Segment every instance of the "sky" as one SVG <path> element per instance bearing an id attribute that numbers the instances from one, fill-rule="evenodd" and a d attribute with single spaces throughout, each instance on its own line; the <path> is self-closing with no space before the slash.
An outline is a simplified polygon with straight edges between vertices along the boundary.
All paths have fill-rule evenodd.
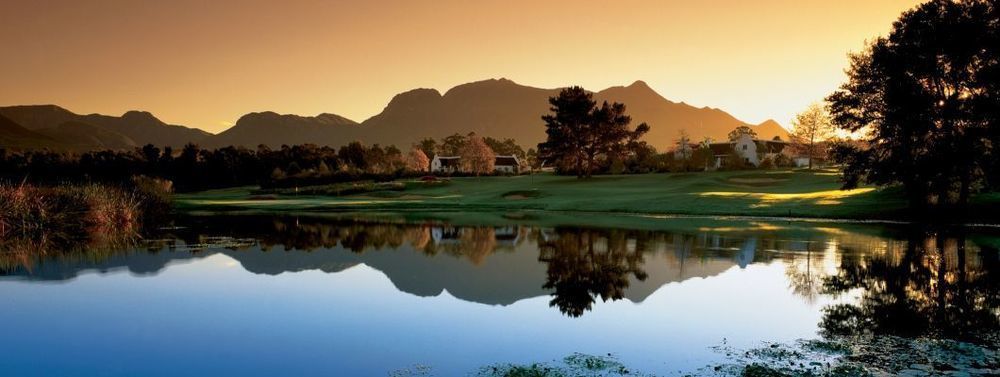
<path id="1" fill-rule="evenodd" d="M 148 110 L 164 121 L 219 132 L 232 125 L 244 113 L 259 111 L 313 115 L 325 112 L 338 114 L 360 122 L 381 111 L 395 94 L 415 88 L 435 88 L 442 92 L 461 83 L 504 77 L 524 85 L 547 88 L 580 85 L 593 91 L 642 80 L 671 101 L 720 108 L 751 124 L 774 118 L 787 127 L 796 113 L 835 90 L 844 79 L 848 52 L 863 50 L 865 41 L 886 33 L 899 14 L 920 2 L 905 0 L 703 0 L 597 1 L 443 0 L 289 1 L 16 0 L 0 2 L 0 105 L 57 104 L 77 113 L 121 114 L 129 110 Z"/>

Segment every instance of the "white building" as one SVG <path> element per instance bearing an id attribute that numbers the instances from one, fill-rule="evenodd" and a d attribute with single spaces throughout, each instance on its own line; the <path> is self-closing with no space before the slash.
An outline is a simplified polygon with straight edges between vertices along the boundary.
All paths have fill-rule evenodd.
<path id="1" fill-rule="evenodd" d="M 518 157 L 514 155 L 508 156 L 496 156 L 495 161 L 494 169 L 496 172 L 508 174 L 518 174 L 521 170 L 522 164 Z"/>
<path id="2" fill-rule="evenodd" d="M 784 152 L 789 143 L 778 140 L 760 140 L 752 138 L 750 135 L 742 134 L 739 138 L 733 141 L 721 143 L 713 143 L 709 145 L 715 156 L 715 168 L 720 168 L 733 151 L 748 164 L 758 167 L 763 159 L 769 157 L 773 158 Z"/>
<path id="3" fill-rule="evenodd" d="M 456 156 L 435 156 L 431 163 L 430 171 L 434 173 L 454 173 L 460 171 L 460 157 Z"/>
<path id="4" fill-rule="evenodd" d="M 435 156 L 431 163 L 430 168 L 431 172 L 447 174 L 456 173 L 462 171 L 460 156 Z M 494 167 L 495 172 L 506 174 L 519 174 L 522 169 L 522 163 L 520 159 L 514 155 L 508 156 L 495 156 Z"/>

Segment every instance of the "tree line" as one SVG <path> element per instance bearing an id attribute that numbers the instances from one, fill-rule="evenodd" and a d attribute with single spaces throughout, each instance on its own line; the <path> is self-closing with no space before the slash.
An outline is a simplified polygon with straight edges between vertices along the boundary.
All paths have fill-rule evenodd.
<path id="1" fill-rule="evenodd" d="M 178 150 L 147 145 L 130 151 L 98 151 L 79 153 L 40 150 L 19 152 L 0 149 L 0 180 L 11 182 L 23 181 L 46 184 L 89 182 L 113 182 L 127 184 L 135 176 L 157 177 L 173 181 L 176 191 L 191 191 L 248 185 L 260 185 L 264 187 L 286 187 L 366 180 L 384 181 L 427 174 L 430 162 L 427 154 L 418 144 L 405 153 L 395 146 L 365 145 L 359 142 L 352 142 L 339 148 L 309 144 L 288 146 L 275 149 L 262 145 L 255 148 L 232 146 L 215 149 L 205 149 L 191 143 Z M 491 143 L 504 152 L 524 155 L 512 140 L 498 140 L 471 135 L 460 139 L 459 147 L 467 149 L 466 144 L 486 148 L 478 153 L 489 153 L 488 161 L 492 164 L 492 151 L 487 144 Z M 458 138 L 449 137 L 439 142 L 444 148 L 454 147 Z M 430 149 L 431 154 L 442 153 L 443 149 Z M 422 142 L 425 147 L 428 143 L 434 139 L 426 139 Z M 479 174 L 492 174 L 491 169 Z"/>

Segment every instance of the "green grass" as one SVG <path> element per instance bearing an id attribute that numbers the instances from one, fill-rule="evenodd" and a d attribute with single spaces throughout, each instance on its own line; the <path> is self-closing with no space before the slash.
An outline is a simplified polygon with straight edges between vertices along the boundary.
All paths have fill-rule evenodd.
<path id="1" fill-rule="evenodd" d="M 333 197 L 320 195 L 278 195 L 275 200 L 254 200 L 251 187 L 216 190 L 176 196 L 176 208 L 183 212 L 207 211 L 212 212 L 243 211 L 267 212 L 310 211 L 338 212 L 393 211 L 424 211 L 503 212 L 531 210 L 696 215 L 781 216 L 816 218 L 885 219 L 897 218 L 906 205 L 898 189 L 865 187 L 850 191 L 841 191 L 837 172 L 832 170 L 774 170 L 601 176 L 585 179 L 547 174 L 507 177 L 454 178 L 448 185 L 424 185 L 408 183 L 405 190 L 388 195 L 366 194 Z M 1000 197 L 984 196 L 990 202 L 1000 202 Z"/>

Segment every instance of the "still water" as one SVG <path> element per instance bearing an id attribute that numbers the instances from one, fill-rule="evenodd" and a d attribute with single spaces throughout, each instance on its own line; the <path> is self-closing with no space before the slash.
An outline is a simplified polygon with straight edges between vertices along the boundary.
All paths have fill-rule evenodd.
<path id="1" fill-rule="evenodd" d="M 94 243 L 36 255 L 5 251 L 0 266 L 0 374 L 17 376 L 340 375 L 476 375 L 489 365 L 546 362 L 575 354 L 610 355 L 632 370 L 658 375 L 709 374 L 712 365 L 726 361 L 720 346 L 746 350 L 768 342 L 863 334 L 962 339 L 997 333 L 1000 321 L 1000 240 L 991 229 L 930 230 L 909 226 L 690 219 L 631 219 L 627 228 L 548 224 L 538 221 L 507 221 L 484 225 L 458 225 L 442 220 L 393 220 L 293 217 L 232 216 L 187 218 L 143 243 L 121 246 Z"/>

